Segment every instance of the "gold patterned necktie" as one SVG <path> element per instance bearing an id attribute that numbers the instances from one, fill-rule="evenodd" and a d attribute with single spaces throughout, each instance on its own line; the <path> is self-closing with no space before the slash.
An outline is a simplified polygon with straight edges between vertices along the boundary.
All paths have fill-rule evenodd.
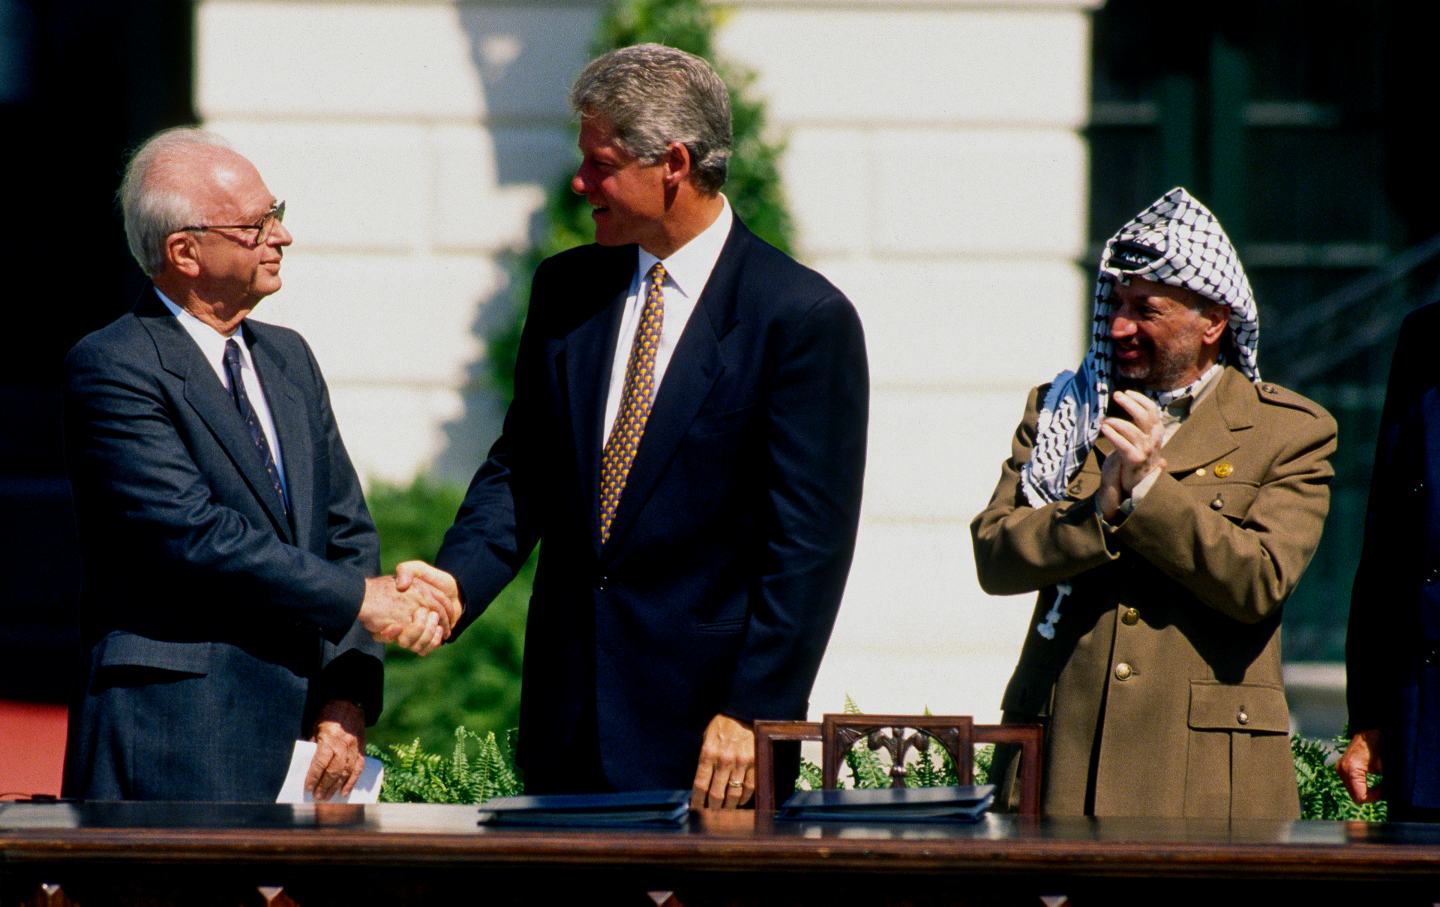
<path id="1" fill-rule="evenodd" d="M 600 538 L 602 545 L 608 541 L 611 526 L 654 401 L 656 363 L 664 317 L 664 301 L 662 289 L 665 273 L 664 265 L 658 261 L 649 272 L 647 297 L 637 326 L 626 369 L 620 406 L 608 439 L 602 451 L 600 497 Z"/>

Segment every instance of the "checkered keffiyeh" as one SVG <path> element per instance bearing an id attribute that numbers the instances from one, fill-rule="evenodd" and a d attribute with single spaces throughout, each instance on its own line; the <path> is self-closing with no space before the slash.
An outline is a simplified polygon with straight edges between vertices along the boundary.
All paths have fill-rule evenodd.
<path id="1" fill-rule="evenodd" d="M 1091 346 L 1078 369 L 1057 374 L 1042 404 L 1032 456 L 1022 469 L 1021 483 L 1027 502 L 1036 507 L 1065 498 L 1066 486 L 1080 468 L 1098 436 L 1100 420 L 1110 401 L 1112 343 L 1109 336 L 1112 288 L 1118 279 L 1138 277 L 1191 290 L 1230 307 L 1229 326 L 1235 357 L 1234 366 L 1257 383 L 1258 312 L 1251 288 L 1233 245 L 1214 215 L 1182 187 L 1175 187 L 1145 209 L 1107 241 L 1099 267 L 1094 298 Z M 1166 396 L 1182 397 L 1183 391 Z"/>

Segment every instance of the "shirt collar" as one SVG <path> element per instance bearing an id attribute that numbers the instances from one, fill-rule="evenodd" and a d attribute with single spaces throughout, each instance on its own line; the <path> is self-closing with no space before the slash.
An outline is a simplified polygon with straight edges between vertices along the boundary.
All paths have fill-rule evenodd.
<path id="1" fill-rule="evenodd" d="M 194 340 L 207 360 L 218 369 L 223 368 L 225 346 L 228 339 L 236 339 L 243 367 L 253 369 L 244 330 L 237 329 L 228 337 L 198 319 L 191 313 L 174 302 L 157 287 L 154 291 L 166 308 L 175 316 L 182 327 Z"/>
<path id="2" fill-rule="evenodd" d="M 663 261 L 668 281 L 689 298 L 696 300 L 705 287 L 730 233 L 734 218 L 728 199 L 721 193 L 722 209 L 713 223 Z M 656 262 L 662 260 L 638 246 L 638 273 L 647 274 Z"/>

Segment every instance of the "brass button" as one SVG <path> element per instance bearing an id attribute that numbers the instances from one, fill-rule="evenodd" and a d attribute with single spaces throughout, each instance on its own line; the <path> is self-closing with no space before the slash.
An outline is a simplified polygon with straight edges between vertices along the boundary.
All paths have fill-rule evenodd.
<path id="1" fill-rule="evenodd" d="M 1077 496 L 1080 494 L 1081 488 L 1081 484 L 1077 482 L 1071 484 L 1068 488 L 1069 494 Z"/>
<path id="2" fill-rule="evenodd" d="M 1274 394 L 1278 393 L 1278 389 L 1274 384 L 1266 383 L 1261 386 L 1262 391 L 1267 394 Z"/>
<path id="3" fill-rule="evenodd" d="M 1237 714 L 1237 722 L 1241 725 L 1245 725 L 1249 723 L 1250 717 L 1242 705 Z"/>
<path id="4" fill-rule="evenodd" d="M 1209 506 L 1214 510 L 1221 510 L 1224 506 L 1224 500 L 1218 495 L 1210 502 Z"/>
<path id="5" fill-rule="evenodd" d="M 1126 680 L 1132 676 L 1133 670 L 1129 663 L 1121 662 L 1114 667 L 1114 674 L 1116 678 L 1121 681 Z"/>
<path id="6" fill-rule="evenodd" d="M 1233 474 L 1234 470 L 1233 465 L 1227 462 L 1221 462 L 1214 467 L 1214 474 L 1220 478 L 1226 478 Z"/>
<path id="7" fill-rule="evenodd" d="M 1124 624 L 1132 626 L 1139 622 L 1139 614 L 1138 610 L 1132 607 L 1125 610 L 1122 615 L 1121 619 Z"/>

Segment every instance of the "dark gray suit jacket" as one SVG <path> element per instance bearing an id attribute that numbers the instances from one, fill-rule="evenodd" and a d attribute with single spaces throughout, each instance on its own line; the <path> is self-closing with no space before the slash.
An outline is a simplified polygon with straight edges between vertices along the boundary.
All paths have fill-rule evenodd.
<path id="1" fill-rule="evenodd" d="M 664 375 L 604 549 L 598 543 L 599 468 L 605 402 L 623 307 L 636 264 L 636 247 L 582 246 L 544 261 L 536 273 L 516 367 L 515 395 L 501 436 L 478 472 L 436 562 L 459 580 L 465 605 L 461 628 L 480 613 L 541 542 L 527 627 L 518 754 L 528 789 L 537 792 L 583 788 L 687 788 L 693 779 L 705 725 L 719 712 L 741 720 L 802 718 L 841 598 L 856 538 L 866 445 L 868 373 L 862 329 L 853 305 L 828 281 L 757 238 L 737 219 Z"/>
<path id="2" fill-rule="evenodd" d="M 72 708 L 64 781 L 64 795 L 91 799 L 274 800 L 296 738 L 307 737 L 314 708 L 331 698 L 357 701 L 372 722 L 379 712 L 383 650 L 356 623 L 366 576 L 378 574 L 378 538 L 334 420 L 323 378 L 304 339 L 288 329 L 247 321 L 244 328 L 278 433 L 291 506 L 287 517 L 233 400 L 177 320 L 148 289 L 132 312 L 83 339 L 66 358 L 67 457 L 79 522 L 83 558 L 82 633 L 88 652 L 85 684 Z"/>

